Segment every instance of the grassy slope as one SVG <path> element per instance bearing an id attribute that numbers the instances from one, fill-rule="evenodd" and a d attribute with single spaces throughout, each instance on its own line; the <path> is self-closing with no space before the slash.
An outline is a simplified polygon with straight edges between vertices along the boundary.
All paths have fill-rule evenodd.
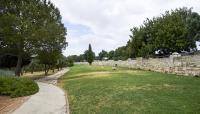
<path id="1" fill-rule="evenodd" d="M 70 104 L 70 109 L 73 114 L 134 114 L 132 113 L 140 114 L 149 113 L 156 114 L 154 113 L 162 114 L 166 114 L 175 113 L 182 114 L 186 113 L 189 114 L 196 113 L 200 113 L 200 79 L 198 78 L 185 77 L 173 75 L 145 71 L 133 70 L 129 70 L 121 69 L 116 71 L 112 71 L 110 67 L 103 67 L 80 65 L 76 65 L 76 66 L 71 68 L 71 69 L 65 76 L 60 79 L 60 85 L 67 91 Z M 94 71 L 96 73 L 90 73 Z"/>

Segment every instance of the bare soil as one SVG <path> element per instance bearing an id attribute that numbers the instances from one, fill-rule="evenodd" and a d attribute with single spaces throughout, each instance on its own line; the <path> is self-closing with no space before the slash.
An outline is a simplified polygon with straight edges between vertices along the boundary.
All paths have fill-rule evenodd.
<path id="1" fill-rule="evenodd" d="M 29 99 L 29 96 L 23 97 L 13 98 L 6 96 L 0 96 L 0 114 L 10 114 L 15 110 L 20 107 L 23 103 Z"/>

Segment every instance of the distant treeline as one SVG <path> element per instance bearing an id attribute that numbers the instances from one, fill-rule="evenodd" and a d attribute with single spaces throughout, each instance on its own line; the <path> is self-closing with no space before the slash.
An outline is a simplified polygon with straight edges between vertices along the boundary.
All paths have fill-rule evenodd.
<path id="1" fill-rule="evenodd" d="M 133 27 L 130 31 L 131 31 L 130 39 L 125 46 L 120 47 L 114 50 L 107 52 L 103 50 L 96 57 L 97 60 L 107 59 L 120 60 L 125 60 L 129 58 L 143 57 L 147 58 L 150 57 L 167 56 L 175 52 L 180 53 L 192 53 L 196 51 L 197 51 L 196 42 L 200 40 L 200 16 L 198 13 L 194 12 L 190 9 L 183 7 L 184 8 L 174 9 L 176 10 L 166 11 L 165 13 L 158 17 L 154 17 L 153 19 L 146 19 L 141 26 L 137 27 Z M 73 60 L 75 61 L 84 61 L 84 54 L 78 56 L 74 55 L 70 57 L 75 59 Z"/>

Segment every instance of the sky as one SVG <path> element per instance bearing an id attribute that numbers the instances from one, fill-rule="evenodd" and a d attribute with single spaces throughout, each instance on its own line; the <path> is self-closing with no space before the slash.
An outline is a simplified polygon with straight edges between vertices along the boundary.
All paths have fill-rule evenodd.
<path id="1" fill-rule="evenodd" d="M 67 35 L 66 37 L 69 44 L 67 48 L 63 52 L 64 56 L 73 55 L 78 55 L 84 53 L 88 48 L 89 42 L 92 46 L 93 51 L 97 54 L 102 50 L 110 51 L 115 49 L 118 47 L 126 45 L 127 41 L 130 39 L 129 35 L 131 34 L 130 29 L 134 27 L 140 26 L 147 17 L 151 19 L 154 17 L 159 16 L 168 10 L 184 7 L 193 8 L 193 11 L 200 13 L 200 0 L 51 0 L 55 5 L 59 9 L 62 16 L 62 20 L 64 24 L 67 29 Z"/>

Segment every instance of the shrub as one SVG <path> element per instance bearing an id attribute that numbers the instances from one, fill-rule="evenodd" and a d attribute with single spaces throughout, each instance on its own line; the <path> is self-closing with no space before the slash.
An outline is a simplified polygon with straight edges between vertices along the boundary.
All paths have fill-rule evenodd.
<path id="1" fill-rule="evenodd" d="M 24 78 L 10 77 L 12 76 L 6 77 L 8 76 L 4 77 L 6 76 L 0 76 L 0 95 L 4 95 L 13 97 L 17 97 L 26 96 L 34 94 L 38 92 L 39 88 L 37 84 L 37 83 L 30 79 Z"/>

